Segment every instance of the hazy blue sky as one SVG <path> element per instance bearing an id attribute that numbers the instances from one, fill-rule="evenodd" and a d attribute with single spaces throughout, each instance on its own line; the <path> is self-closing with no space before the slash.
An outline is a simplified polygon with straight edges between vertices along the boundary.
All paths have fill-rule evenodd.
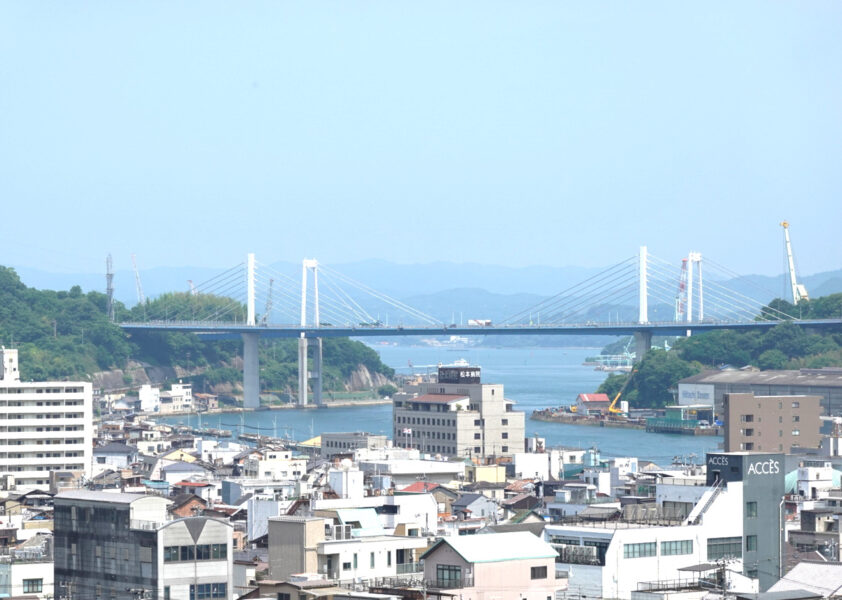
<path id="1" fill-rule="evenodd" d="M 642 243 L 658 256 L 674 261 L 694 249 L 741 273 L 777 274 L 782 268 L 781 219 L 789 218 L 800 271 L 810 273 L 842 267 L 842 2 L 296 2 L 20 2 L 0 3 L 0 263 L 69 271 L 100 271 L 109 251 L 117 268 L 128 268 L 132 251 L 143 268 L 163 265 L 232 266 L 253 250 L 263 262 L 311 257 L 334 264 L 372 257 L 407 263 L 445 260 L 513 265 L 608 265 L 634 254 Z"/>

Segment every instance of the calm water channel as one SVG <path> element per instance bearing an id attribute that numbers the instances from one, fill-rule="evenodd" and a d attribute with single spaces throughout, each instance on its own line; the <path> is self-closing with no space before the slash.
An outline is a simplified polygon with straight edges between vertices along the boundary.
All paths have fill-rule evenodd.
<path id="1" fill-rule="evenodd" d="M 458 350 L 420 346 L 375 346 L 384 363 L 405 374 L 431 371 L 440 363 L 449 364 L 461 358 L 481 367 L 484 382 L 503 383 L 506 397 L 515 401 L 518 409 L 527 412 L 526 430 L 527 436 L 538 435 L 545 438 L 549 446 L 563 445 L 585 447 L 597 445 L 603 456 L 635 456 L 668 465 L 674 456 L 694 453 L 700 457 L 707 451 L 715 450 L 722 437 L 699 437 L 648 433 L 641 431 L 570 425 L 533 421 L 528 418 L 534 409 L 573 403 L 578 393 L 595 391 L 606 375 L 581 364 L 587 356 L 598 354 L 599 349 L 565 348 L 506 348 L 472 347 Z M 302 440 L 326 431 L 365 431 L 387 434 L 391 432 L 391 405 L 351 408 L 315 409 L 297 409 L 204 416 L 200 425 L 270 435 Z M 166 422 L 188 424 L 187 416 L 161 419 Z M 194 414 L 189 420 L 189 425 L 198 426 L 197 418 Z"/>

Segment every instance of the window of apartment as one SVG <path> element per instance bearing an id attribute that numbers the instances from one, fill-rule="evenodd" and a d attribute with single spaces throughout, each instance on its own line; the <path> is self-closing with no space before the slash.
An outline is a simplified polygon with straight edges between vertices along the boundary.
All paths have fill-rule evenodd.
<path id="1" fill-rule="evenodd" d="M 359 554 L 355 553 L 353 555 L 353 568 L 356 569 L 358 568 L 358 555 Z"/>
<path id="2" fill-rule="evenodd" d="M 227 598 L 227 583 L 208 583 L 206 584 L 190 585 L 190 600 L 204 600 L 222 598 Z"/>
<path id="3" fill-rule="evenodd" d="M 375 566 L 375 554 L 376 553 L 372 552 L 370 554 L 370 568 L 374 568 Z"/>
<path id="4" fill-rule="evenodd" d="M 480 447 L 474 447 L 473 451 L 475 452 L 473 453 L 479 454 L 481 451 Z"/>
<path id="5" fill-rule="evenodd" d="M 800 430 L 798 429 L 793 429 L 792 432 L 792 436 L 799 436 L 800 434 Z"/>
<path id="6" fill-rule="evenodd" d="M 707 560 L 715 560 L 728 557 L 742 558 L 742 541 L 741 537 L 724 537 L 722 538 L 709 538 L 707 544 Z"/>
<path id="7" fill-rule="evenodd" d="M 438 588 L 454 588 L 461 587 L 461 567 L 454 565 L 448 565 L 438 564 L 436 570 L 436 583 Z"/>
<path id="8" fill-rule="evenodd" d="M 164 600 L 171 600 L 171 591 L 170 586 L 165 586 L 164 589 Z"/>
<path id="9" fill-rule="evenodd" d="M 279 592 L 278 594 L 277 592 L 277 600 L 291 600 L 291 596 L 290 593 L 283 593 Z"/>
<path id="10" fill-rule="evenodd" d="M 505 453 L 509 452 L 509 447 L 507 446 L 502 446 L 501 448 L 501 452 Z"/>
<path id="11" fill-rule="evenodd" d="M 800 416 L 798 415 L 794 415 L 793 418 L 793 422 L 800 422 Z"/>
<path id="12" fill-rule="evenodd" d="M 352 563 L 350 562 L 346 562 L 342 563 L 342 570 L 345 571 L 351 570 L 352 566 Z"/>
<path id="13" fill-rule="evenodd" d="M 647 543 L 624 544 L 623 548 L 624 554 L 624 558 L 629 558 L 648 557 L 656 555 L 656 542 L 649 542 Z"/>
<path id="14" fill-rule="evenodd" d="M 479 419 L 475 419 L 474 422 L 474 426 L 480 426 L 481 424 L 481 420 Z"/>
<path id="15" fill-rule="evenodd" d="M 753 518 L 757 517 L 757 501 L 750 501 L 746 503 L 746 518 Z"/>
<path id="16" fill-rule="evenodd" d="M 508 419 L 502 419 L 502 424 L 503 426 L 507 426 L 508 424 Z"/>
<path id="17" fill-rule="evenodd" d="M 481 434 L 479 433 L 474 433 L 474 439 L 477 440 L 481 439 Z"/>
<path id="18" fill-rule="evenodd" d="M 535 580 L 538 579 L 547 579 L 547 567 L 543 566 L 537 567 L 533 566 L 530 570 L 531 579 Z"/>
<path id="19" fill-rule="evenodd" d="M 41 593 L 43 588 L 43 579 L 23 579 L 23 593 Z"/>
<path id="20" fill-rule="evenodd" d="M 750 451 L 754 450 L 754 443 L 750 442 L 746 443 L 742 443 L 741 446 L 741 450 Z"/>
<path id="21" fill-rule="evenodd" d="M 508 432 L 503 432 L 502 435 L 502 439 L 508 439 Z"/>
<path id="22" fill-rule="evenodd" d="M 757 551 L 757 535 L 748 535 L 745 540 L 746 544 L 745 545 L 746 551 Z"/>
<path id="23" fill-rule="evenodd" d="M 677 541 L 667 541 L 661 542 L 661 554 L 666 556 L 683 555 L 693 554 L 693 540 L 679 540 Z"/>
<path id="24" fill-rule="evenodd" d="M 179 546 L 168 546 L 164 548 L 164 562 L 174 562 L 179 560 Z"/>
<path id="25" fill-rule="evenodd" d="M 392 555 L 391 551 L 387 551 L 386 555 L 387 561 L 387 567 L 391 567 L 392 565 Z"/>
<path id="26" fill-rule="evenodd" d="M 747 428 L 743 430 L 743 435 L 747 437 L 752 437 L 754 434 L 754 429 L 752 428 Z"/>
<path id="27" fill-rule="evenodd" d="M 792 408 L 799 408 L 800 406 L 800 402 L 798 401 L 793 401 L 792 404 Z"/>
<path id="28" fill-rule="evenodd" d="M 749 423 L 754 421 L 753 416 L 753 414 L 749 414 L 745 415 L 741 415 L 740 420 L 744 423 Z"/>

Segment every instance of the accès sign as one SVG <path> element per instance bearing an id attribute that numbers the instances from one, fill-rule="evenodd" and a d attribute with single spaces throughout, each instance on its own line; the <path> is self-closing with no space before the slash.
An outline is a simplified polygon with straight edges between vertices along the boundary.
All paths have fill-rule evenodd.
<path id="1" fill-rule="evenodd" d="M 755 462 L 750 464 L 748 470 L 748 474 L 760 475 L 777 474 L 780 472 L 780 466 L 779 461 L 771 459 L 768 460 Z"/>

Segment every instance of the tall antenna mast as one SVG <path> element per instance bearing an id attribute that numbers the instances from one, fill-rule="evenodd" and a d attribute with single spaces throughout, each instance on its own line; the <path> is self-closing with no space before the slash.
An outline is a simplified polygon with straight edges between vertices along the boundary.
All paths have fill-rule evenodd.
<path id="1" fill-rule="evenodd" d="M 789 231 L 789 222 L 783 221 L 779 224 L 783 227 L 785 236 L 785 244 L 788 262 L 789 276 L 792 295 L 794 304 L 798 304 L 800 300 L 809 300 L 808 292 L 805 286 L 797 282 L 796 272 Z"/>
<path id="2" fill-rule="evenodd" d="M 113 263 L 111 254 L 109 253 L 106 260 L 106 292 L 107 296 L 106 309 L 107 316 L 110 321 L 114 322 L 114 314 L 113 297 L 114 293 L 113 282 Z"/>
<path id="3" fill-rule="evenodd" d="M 145 302 L 145 297 L 143 291 L 140 277 L 136 261 L 136 255 L 132 254 L 131 258 L 134 272 L 135 276 L 136 288 L 138 303 L 144 306 Z"/>

